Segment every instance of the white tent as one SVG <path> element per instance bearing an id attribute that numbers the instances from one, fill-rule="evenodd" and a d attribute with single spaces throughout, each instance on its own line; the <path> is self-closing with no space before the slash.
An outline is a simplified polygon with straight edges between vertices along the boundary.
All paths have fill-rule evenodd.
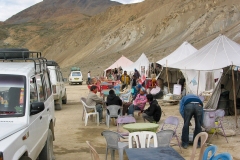
<path id="1" fill-rule="evenodd" d="M 119 68 L 121 65 L 122 68 L 125 67 L 129 66 L 133 64 L 133 62 L 124 56 L 122 54 L 122 57 L 121 57 L 114 63 L 106 69 L 104 71 L 104 76 L 106 76 L 106 71 L 110 69 L 112 69 Z"/>
<path id="2" fill-rule="evenodd" d="M 192 45 L 187 42 L 185 42 L 180 46 L 173 52 L 169 55 L 162 59 L 156 62 L 157 63 L 163 66 L 164 67 L 166 67 L 166 61 L 168 66 L 170 63 L 170 65 L 180 61 L 193 54 L 193 53 L 197 51 L 197 49 L 192 46 Z"/>
<path id="3" fill-rule="evenodd" d="M 143 52 L 142 54 L 138 59 L 138 60 L 131 65 L 127 67 L 122 67 L 123 69 L 123 71 L 127 71 L 129 73 L 134 72 L 134 69 L 137 69 L 141 75 L 143 74 L 147 75 L 147 73 L 149 69 L 149 61 L 145 54 Z"/>
<path id="4" fill-rule="evenodd" d="M 169 67 L 174 68 L 184 69 L 189 70 L 187 69 L 200 70 L 210 70 L 221 69 L 225 67 L 233 65 L 237 65 L 240 66 L 240 45 L 223 35 L 220 35 L 215 39 L 199 50 L 185 59 L 181 61 L 171 65 L 169 65 Z"/>

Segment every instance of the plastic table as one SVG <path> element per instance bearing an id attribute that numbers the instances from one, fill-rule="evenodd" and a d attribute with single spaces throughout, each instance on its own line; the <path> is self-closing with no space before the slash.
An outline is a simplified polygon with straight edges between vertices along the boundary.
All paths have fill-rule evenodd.
<path id="1" fill-rule="evenodd" d="M 127 156 L 129 160 L 164 160 L 184 160 L 184 158 L 175 150 L 171 147 L 159 147 L 155 148 L 127 148 L 125 149 Z"/>
<path id="2" fill-rule="evenodd" d="M 145 131 L 149 131 L 156 132 L 159 127 L 159 125 L 154 123 L 134 123 L 130 124 L 122 125 L 124 126 L 122 127 L 130 132 Z"/>

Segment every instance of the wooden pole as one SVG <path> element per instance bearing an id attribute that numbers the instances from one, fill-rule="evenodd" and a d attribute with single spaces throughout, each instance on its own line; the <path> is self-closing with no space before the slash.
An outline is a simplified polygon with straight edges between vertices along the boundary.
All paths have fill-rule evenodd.
<path id="1" fill-rule="evenodd" d="M 197 90 L 197 94 L 198 96 L 199 85 L 200 73 L 200 71 L 198 71 L 198 79 Z"/>
<path id="2" fill-rule="evenodd" d="M 170 93 L 170 89 L 169 85 L 168 74 L 167 63 L 167 59 L 166 61 L 166 73 L 168 86 L 168 93 Z"/>
<path id="3" fill-rule="evenodd" d="M 235 116 L 236 124 L 236 128 L 238 128 L 237 117 L 237 112 L 236 101 L 236 97 L 235 84 L 234 71 L 233 64 L 232 66 L 232 77 L 233 85 L 233 89 L 234 103 Z"/>

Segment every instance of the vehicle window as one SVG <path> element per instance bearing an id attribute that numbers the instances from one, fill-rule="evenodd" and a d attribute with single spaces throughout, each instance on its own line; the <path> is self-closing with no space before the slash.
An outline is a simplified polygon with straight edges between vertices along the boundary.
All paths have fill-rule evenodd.
<path id="1" fill-rule="evenodd" d="M 26 102 L 25 104 L 26 98 L 26 79 L 24 76 L 16 75 L 0 75 L 0 117 L 17 117 L 24 116 L 25 112 L 25 108 Z"/>
<path id="2" fill-rule="evenodd" d="M 72 76 L 81 76 L 81 72 L 72 72 Z"/>
<path id="3" fill-rule="evenodd" d="M 37 102 L 38 100 L 38 95 L 36 81 L 35 77 L 33 77 L 30 81 L 30 103 Z"/>
<path id="4" fill-rule="evenodd" d="M 41 77 L 40 75 L 36 75 L 36 81 L 37 87 L 39 98 L 40 101 L 44 101 L 45 100 L 44 91 L 44 90 Z"/>
<path id="5" fill-rule="evenodd" d="M 46 71 L 44 74 L 44 80 L 43 78 L 44 82 L 43 80 L 44 85 L 44 89 L 46 94 L 46 98 L 50 97 L 52 92 L 49 78 L 49 75 Z"/>

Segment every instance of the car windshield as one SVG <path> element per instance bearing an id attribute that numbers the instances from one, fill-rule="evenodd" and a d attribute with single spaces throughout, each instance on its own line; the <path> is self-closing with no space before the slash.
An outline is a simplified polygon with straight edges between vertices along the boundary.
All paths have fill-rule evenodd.
<path id="1" fill-rule="evenodd" d="M 24 116 L 25 110 L 25 97 L 27 96 L 24 96 L 26 92 L 25 91 L 25 86 L 26 79 L 24 76 L 16 75 L 1 75 L 0 73 L 0 118 L 11 117 L 19 117 Z"/>
<path id="2" fill-rule="evenodd" d="M 79 72 L 72 72 L 72 76 L 81 76 L 81 73 Z"/>

